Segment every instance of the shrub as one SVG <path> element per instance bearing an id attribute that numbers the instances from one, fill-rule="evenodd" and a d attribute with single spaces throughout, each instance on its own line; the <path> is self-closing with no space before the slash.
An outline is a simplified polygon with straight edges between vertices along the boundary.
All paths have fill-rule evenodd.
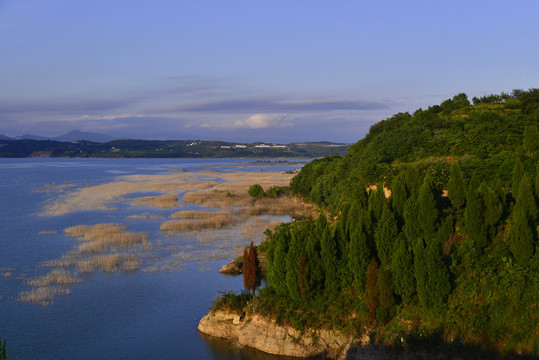
<path id="1" fill-rule="evenodd" d="M 249 195 L 254 198 L 263 198 L 265 195 L 265 193 L 261 185 L 257 184 L 256 184 L 249 187 L 248 192 Z"/>

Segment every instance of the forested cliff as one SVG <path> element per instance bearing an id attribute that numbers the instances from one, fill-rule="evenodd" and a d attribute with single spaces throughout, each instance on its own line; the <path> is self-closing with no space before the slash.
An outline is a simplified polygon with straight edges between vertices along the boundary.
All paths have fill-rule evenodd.
<path id="1" fill-rule="evenodd" d="M 413 115 L 402 113 L 373 125 L 365 138 L 353 145 L 347 155 L 316 160 L 305 166 L 291 182 L 292 191 L 320 206 L 322 214 L 317 218 L 283 224 L 270 233 L 259 249 L 267 251 L 268 270 L 267 284 L 249 304 L 252 311 L 273 316 L 300 329 L 323 327 L 342 330 L 350 334 L 375 333 L 377 341 L 407 348 L 425 342 L 475 348 L 500 354 L 514 353 L 539 354 L 537 336 L 539 329 L 539 255 L 537 251 L 539 216 L 539 89 L 473 98 L 473 105 L 463 93 L 425 110 L 419 109 Z"/>

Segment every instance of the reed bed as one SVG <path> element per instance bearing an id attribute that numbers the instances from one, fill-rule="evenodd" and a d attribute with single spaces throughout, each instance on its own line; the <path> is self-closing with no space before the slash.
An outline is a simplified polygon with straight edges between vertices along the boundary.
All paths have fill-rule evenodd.
<path id="1" fill-rule="evenodd" d="M 71 294 L 71 290 L 67 288 L 60 287 L 38 287 L 27 291 L 23 291 L 19 293 L 18 301 L 27 302 L 31 303 L 38 304 L 45 306 L 53 303 L 56 296 L 65 296 Z"/>
<path id="2" fill-rule="evenodd" d="M 87 258 L 79 260 L 76 264 L 79 272 L 84 273 L 89 273 L 93 272 L 98 269 L 107 272 L 115 272 L 118 270 L 120 263 L 120 256 L 117 254 L 111 254 L 107 255 L 100 255 Z"/>
<path id="3" fill-rule="evenodd" d="M 313 205 L 302 202 L 295 198 L 290 196 L 282 196 L 275 198 L 267 198 L 257 199 L 248 206 L 241 208 L 238 212 L 239 215 L 244 216 L 273 215 L 289 215 L 293 217 L 304 217 L 309 215 L 313 210 Z"/>
<path id="4" fill-rule="evenodd" d="M 96 210 L 115 210 L 114 203 L 130 201 L 122 197 L 128 194 L 134 194 L 142 192 L 159 192 L 170 195 L 175 195 L 189 191 L 205 189 L 217 185 L 217 181 L 208 181 L 206 175 L 200 178 L 200 181 L 196 181 L 198 175 L 194 174 L 174 174 L 170 175 L 132 175 L 120 177 L 118 181 L 92 186 L 85 187 L 70 191 L 58 197 L 53 201 L 45 206 L 40 215 L 45 216 L 61 216 L 75 211 Z"/>
<path id="5" fill-rule="evenodd" d="M 55 269 L 47 274 L 27 281 L 27 285 L 34 287 L 44 287 L 52 285 L 68 285 L 76 283 L 80 281 L 77 277 L 76 274 L 72 274 L 62 269 Z"/>
<path id="6" fill-rule="evenodd" d="M 229 215 L 223 214 L 219 214 L 214 216 L 210 218 L 203 219 L 187 220 L 183 220 L 169 221 L 162 224 L 160 228 L 163 231 L 179 231 L 183 232 L 188 231 L 201 231 L 215 229 L 219 229 L 234 226 L 238 221 L 236 217 Z"/>
<path id="7" fill-rule="evenodd" d="M 209 219 L 214 217 L 218 215 L 223 213 L 220 213 L 205 211 L 185 210 L 183 211 L 179 211 L 171 215 L 170 218 L 175 219 Z"/>
<path id="8" fill-rule="evenodd" d="M 135 199 L 131 204 L 135 206 L 149 206 L 157 208 L 170 208 L 179 207 L 180 205 L 178 201 L 179 199 L 177 195 L 160 195 L 158 196 L 148 196 Z"/>
<path id="9" fill-rule="evenodd" d="M 87 225 L 80 225 L 67 228 L 63 231 L 70 236 L 75 237 L 85 242 L 78 246 L 78 253 L 101 253 L 115 247 L 124 248 L 138 244 L 148 242 L 148 234 L 144 233 L 127 232 L 125 225 L 114 223 L 104 223 L 91 226 Z"/>

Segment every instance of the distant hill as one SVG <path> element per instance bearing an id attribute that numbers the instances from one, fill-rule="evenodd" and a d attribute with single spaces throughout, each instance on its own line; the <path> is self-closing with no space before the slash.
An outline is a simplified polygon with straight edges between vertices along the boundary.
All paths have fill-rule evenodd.
<path id="1" fill-rule="evenodd" d="M 9 137 L 4 134 L 0 134 L 0 140 L 11 140 L 14 138 Z"/>
<path id="2" fill-rule="evenodd" d="M 249 143 L 234 143 L 219 141 L 189 140 L 172 140 L 168 141 L 150 140 L 116 140 L 105 142 L 89 141 L 85 139 L 77 140 L 80 136 L 87 137 L 88 133 L 70 132 L 74 136 L 64 137 L 58 137 L 50 140 L 14 139 L 0 139 L 0 157 L 33 157 L 37 156 L 60 157 L 126 158 L 227 158 L 240 157 L 263 158 L 278 158 L 282 157 L 291 158 L 313 158 L 346 154 L 350 146 L 346 144 L 322 142 L 318 143 L 281 144 Z M 70 140 L 58 141 L 59 138 Z"/>
<path id="3" fill-rule="evenodd" d="M 47 140 L 50 138 L 41 136 L 29 134 L 25 134 L 20 136 L 15 137 L 15 139 L 20 140 L 26 139 L 33 140 Z"/>
<path id="4" fill-rule="evenodd" d="M 102 143 L 110 141 L 116 139 L 110 136 L 101 134 L 88 132 L 84 132 L 77 130 L 72 130 L 66 134 L 59 136 L 50 138 L 57 141 L 66 142 L 74 142 L 83 140 Z M 41 140 L 43 139 L 38 139 Z"/>

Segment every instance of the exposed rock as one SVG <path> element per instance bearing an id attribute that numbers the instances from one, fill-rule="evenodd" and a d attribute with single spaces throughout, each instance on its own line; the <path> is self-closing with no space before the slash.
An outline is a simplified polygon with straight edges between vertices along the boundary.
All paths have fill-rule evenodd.
<path id="1" fill-rule="evenodd" d="M 302 335 L 299 331 L 288 326 L 278 325 L 275 321 L 256 314 L 240 317 L 236 314 L 222 311 L 216 311 L 208 314 L 200 321 L 198 328 L 200 332 L 227 340 L 241 346 L 248 346 L 271 354 L 288 356 L 303 357 L 323 356 L 336 358 L 348 352 L 353 339 L 334 332 L 319 329 Z M 362 342 L 369 343 L 369 337 L 365 336 Z"/>
<path id="2" fill-rule="evenodd" d="M 229 263 L 223 266 L 219 271 L 219 273 L 227 275 L 237 275 L 242 274 L 243 261 L 243 257 L 241 256 L 240 256 Z"/>

